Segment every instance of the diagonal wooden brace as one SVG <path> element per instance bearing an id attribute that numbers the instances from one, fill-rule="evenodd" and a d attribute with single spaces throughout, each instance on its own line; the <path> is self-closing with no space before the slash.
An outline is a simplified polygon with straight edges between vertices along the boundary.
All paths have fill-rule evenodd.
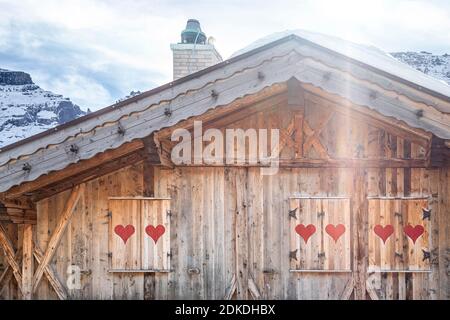
<path id="1" fill-rule="evenodd" d="M 13 274 L 12 267 L 8 264 L 4 271 L 3 272 L 0 276 L 0 292 L 1 292 L 6 284 L 8 284 Z M 18 250 L 15 255 L 15 260 L 16 260 L 19 265 L 20 265 L 22 252 L 19 250 Z"/>
<path id="2" fill-rule="evenodd" d="M 50 264 L 44 268 L 44 273 L 53 288 L 58 296 L 60 300 L 67 300 L 68 294 L 67 296 L 67 291 L 66 289 L 59 280 L 56 275 L 56 273 Z M 34 256 L 36 260 L 40 265 L 41 263 L 44 255 L 42 251 L 36 246 L 35 247 L 34 252 Z"/>
<path id="3" fill-rule="evenodd" d="M 0 224 L 0 246 L 3 250 L 5 254 L 8 263 L 12 269 L 15 278 L 20 291 L 22 292 L 22 278 L 21 269 L 16 259 L 16 255 L 13 248 L 12 244 L 8 237 L 4 228 Z"/>
<path id="4" fill-rule="evenodd" d="M 42 257 L 41 262 L 38 267 L 34 275 L 33 280 L 34 287 L 33 288 L 33 292 L 35 292 L 39 284 L 46 267 L 47 267 L 54 255 L 66 228 L 70 221 L 72 217 L 74 211 L 79 200 L 85 189 L 85 185 L 81 184 L 76 186 L 73 188 L 57 226 L 55 229 L 53 234 L 50 239 L 47 249 L 45 253 Z"/>

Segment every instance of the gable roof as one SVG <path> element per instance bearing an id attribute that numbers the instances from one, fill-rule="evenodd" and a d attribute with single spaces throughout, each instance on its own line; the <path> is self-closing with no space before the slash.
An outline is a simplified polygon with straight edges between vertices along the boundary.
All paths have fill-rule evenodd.
<path id="1" fill-rule="evenodd" d="M 287 36 L 243 53 L 221 63 L 75 120 L 68 123 L 4 148 L 0 154 L 0 192 L 27 181 L 31 181 L 44 174 L 63 169 L 72 163 L 91 158 L 97 154 L 118 147 L 127 142 L 147 136 L 153 132 L 173 125 L 190 117 L 200 115 L 211 109 L 227 104 L 276 84 L 285 82 L 292 77 L 347 99 L 355 104 L 371 108 L 386 116 L 401 120 L 413 127 L 423 129 L 445 139 L 450 139 L 450 97 L 415 84 L 367 64 L 300 37 L 294 33 Z M 76 145 L 79 150 L 75 153 L 70 151 L 71 145 Z M 22 170 L 26 163 L 32 170 Z M 165 109 L 170 109 L 170 117 Z"/>
<path id="2" fill-rule="evenodd" d="M 262 38 L 256 41 L 234 53 L 231 57 L 235 57 L 273 42 L 293 35 L 313 43 L 360 62 L 415 85 L 434 93 L 440 95 L 444 98 L 450 99 L 450 86 L 445 82 L 430 76 L 413 68 L 406 64 L 401 62 L 394 58 L 389 54 L 373 46 L 359 44 L 336 37 L 319 33 L 298 29 L 294 30 L 288 30 L 272 34 Z"/>

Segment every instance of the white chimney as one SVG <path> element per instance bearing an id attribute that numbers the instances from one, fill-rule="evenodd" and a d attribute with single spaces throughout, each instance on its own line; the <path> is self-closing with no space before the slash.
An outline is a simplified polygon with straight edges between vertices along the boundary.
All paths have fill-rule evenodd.
<path id="1" fill-rule="evenodd" d="M 186 29 L 181 32 L 181 42 L 176 44 L 171 44 L 171 48 L 173 52 L 173 79 L 175 80 L 214 65 L 222 61 L 222 58 L 213 45 L 212 41 L 207 41 L 205 33 L 201 30 L 199 21 L 194 19 L 189 19 L 187 22 Z"/>

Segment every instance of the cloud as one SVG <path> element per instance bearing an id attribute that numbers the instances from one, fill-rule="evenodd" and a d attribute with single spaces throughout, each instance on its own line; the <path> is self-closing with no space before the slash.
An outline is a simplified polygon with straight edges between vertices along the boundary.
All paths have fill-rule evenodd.
<path id="1" fill-rule="evenodd" d="M 438 53 L 450 52 L 450 3 L 446 1 L 431 1 L 383 0 L 370 2 L 353 0 L 332 1 L 290 0 L 263 3 L 255 0 L 201 1 L 189 2 L 178 0 L 159 1 L 135 0 L 122 1 L 116 0 L 20 0 L 0 0 L 0 67 L 21 70 L 31 73 L 35 81 L 45 89 L 65 95 L 84 108 L 97 109 L 113 103 L 133 90 L 147 90 L 171 80 L 172 58 L 169 44 L 178 41 L 187 18 L 198 18 L 208 36 L 215 36 L 217 49 L 226 57 L 255 40 L 268 34 L 283 30 L 300 28 L 328 34 L 355 41 L 374 45 L 386 51 L 423 50 Z"/>

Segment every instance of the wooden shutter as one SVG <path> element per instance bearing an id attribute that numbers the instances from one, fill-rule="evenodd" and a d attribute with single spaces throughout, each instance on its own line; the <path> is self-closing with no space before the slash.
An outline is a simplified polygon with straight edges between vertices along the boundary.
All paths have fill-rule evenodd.
<path id="1" fill-rule="evenodd" d="M 137 270 L 141 269 L 141 255 L 140 244 L 142 236 L 142 229 L 140 228 L 141 202 L 142 201 L 129 199 L 125 200 L 121 199 L 109 199 L 109 209 L 111 216 L 110 245 L 110 251 L 112 255 L 111 266 L 112 270 Z M 125 228 L 130 228 L 131 225 L 134 230 L 133 234 Z M 123 227 L 121 232 L 115 228 Z M 123 240 L 120 235 L 125 238 Z"/>
<path id="2" fill-rule="evenodd" d="M 159 236 L 156 241 L 147 234 L 145 234 L 142 245 L 143 259 L 142 263 L 144 269 L 160 271 L 170 269 L 170 200 L 164 199 L 159 199 L 157 200 L 143 200 L 142 205 L 143 210 L 142 221 L 142 227 L 144 231 L 151 226 L 156 236 Z"/>
<path id="3" fill-rule="evenodd" d="M 299 198 L 290 198 L 290 206 L 291 210 L 290 219 L 290 242 L 291 250 L 290 254 L 291 270 L 294 271 L 351 271 L 350 240 L 351 235 L 350 222 L 350 202 L 348 198 Z M 315 229 L 311 235 L 311 228 Z M 336 236 L 336 241 L 332 236 Z"/>
<path id="4" fill-rule="evenodd" d="M 110 225 L 109 245 L 111 256 L 111 272 L 130 271 L 144 271 L 165 272 L 169 271 L 170 265 L 170 199 L 164 198 L 130 198 L 118 197 L 109 199 Z"/>
<path id="5" fill-rule="evenodd" d="M 428 200 L 424 198 L 420 199 L 402 199 L 372 198 L 368 200 L 369 208 L 369 238 L 369 271 L 418 271 L 430 269 L 429 248 L 429 236 L 430 220 L 428 216 Z"/>

